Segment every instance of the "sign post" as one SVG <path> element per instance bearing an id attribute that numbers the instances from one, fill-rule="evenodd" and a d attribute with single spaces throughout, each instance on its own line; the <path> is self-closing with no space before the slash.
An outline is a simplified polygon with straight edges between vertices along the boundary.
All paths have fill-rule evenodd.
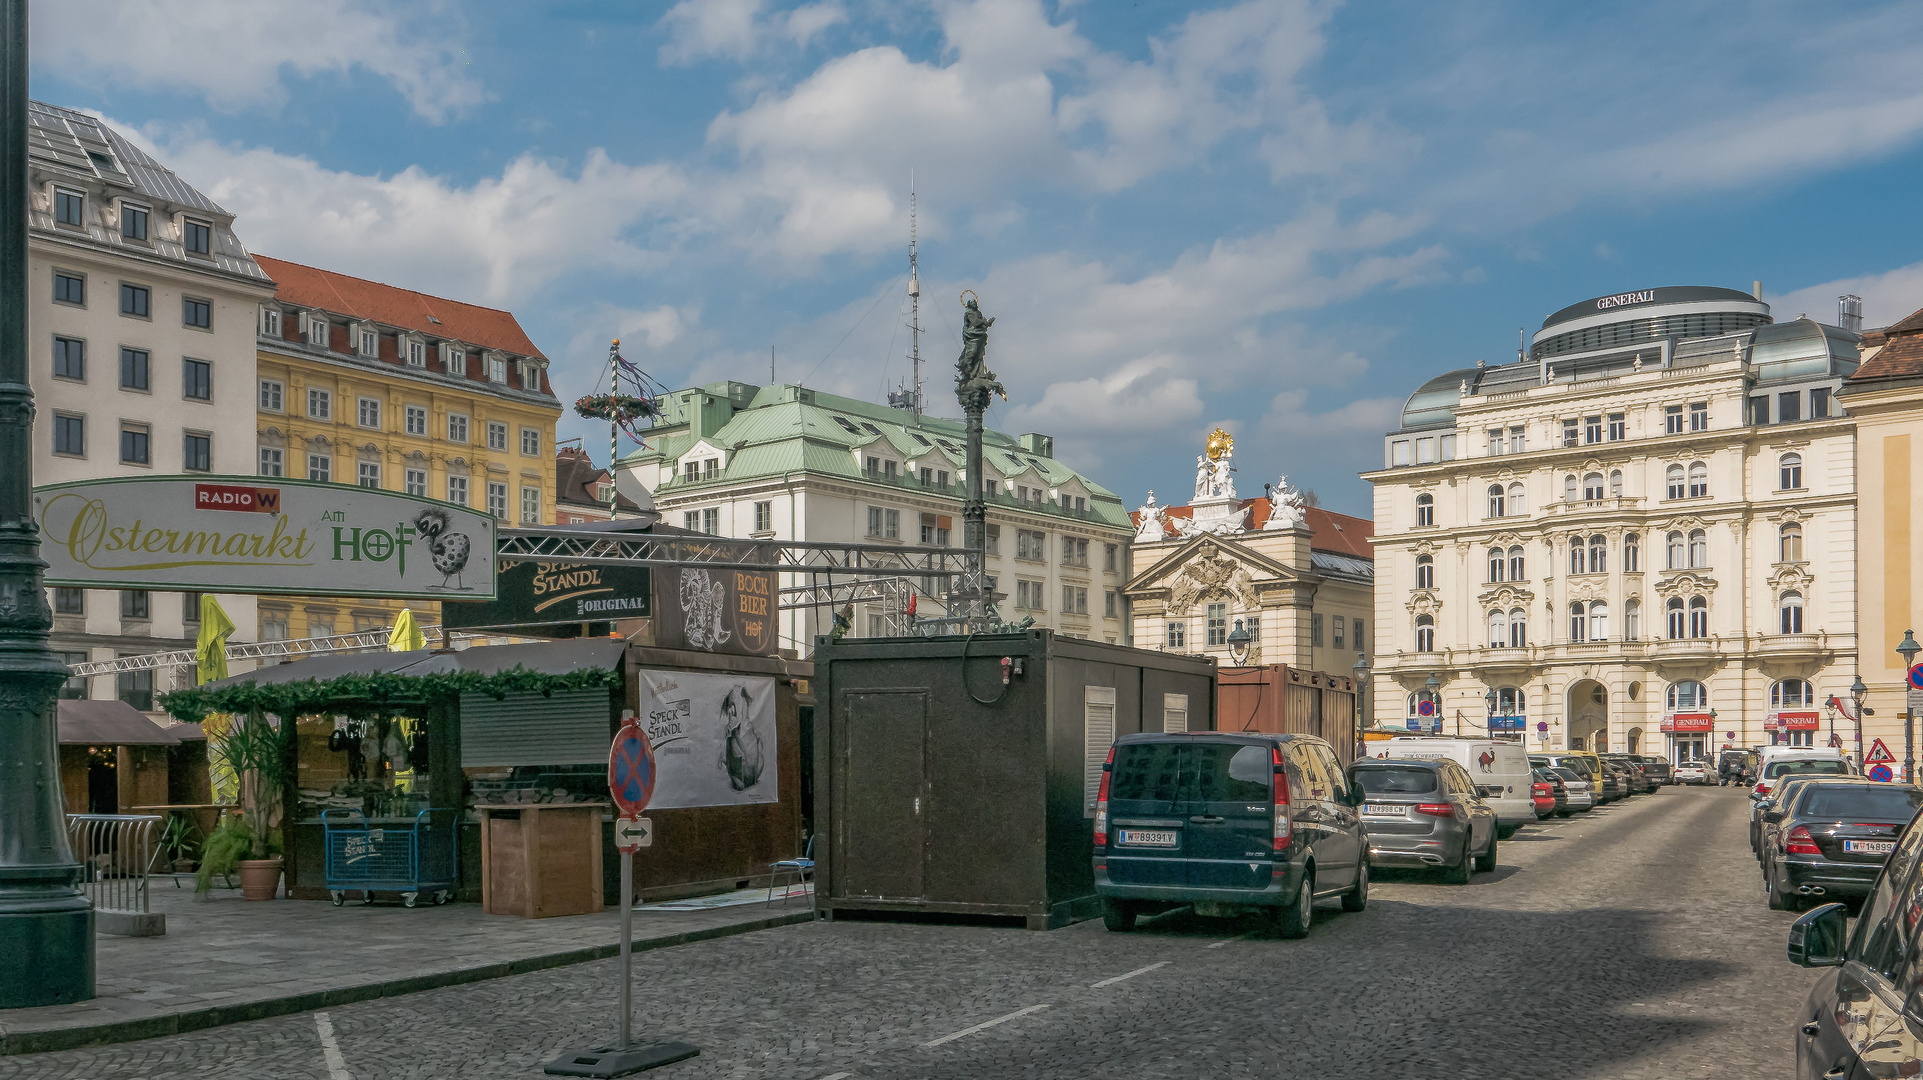
<path id="1" fill-rule="evenodd" d="M 566 1054 L 544 1066 L 546 1074 L 603 1078 L 630 1075 L 698 1055 L 700 1049 L 688 1043 L 672 1041 L 635 1045 L 631 1037 L 633 862 L 635 850 L 652 845 L 652 821 L 639 816 L 651 800 L 656 784 L 656 763 L 651 743 L 632 710 L 624 710 L 621 726 L 612 740 L 609 757 L 609 790 L 618 813 L 613 835 L 620 855 L 620 941 L 619 1040 L 616 1046 Z"/>

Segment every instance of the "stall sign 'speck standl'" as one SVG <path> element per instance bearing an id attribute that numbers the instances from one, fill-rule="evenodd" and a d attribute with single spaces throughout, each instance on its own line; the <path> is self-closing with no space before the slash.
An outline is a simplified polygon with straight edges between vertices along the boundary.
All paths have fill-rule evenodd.
<path id="1" fill-rule="evenodd" d="M 671 1041 L 634 1045 L 631 1039 L 631 961 L 634 852 L 648 843 L 649 823 L 638 816 L 647 807 L 654 790 L 656 777 L 655 760 L 649 739 L 632 710 L 624 710 L 622 722 L 612 741 L 609 756 L 609 791 L 618 811 L 615 834 L 620 857 L 620 902 L 621 908 L 619 1038 L 617 1045 L 563 1055 L 543 1066 L 547 1074 L 589 1077 L 616 1077 L 640 1072 L 698 1055 L 698 1048 L 685 1042 Z"/>

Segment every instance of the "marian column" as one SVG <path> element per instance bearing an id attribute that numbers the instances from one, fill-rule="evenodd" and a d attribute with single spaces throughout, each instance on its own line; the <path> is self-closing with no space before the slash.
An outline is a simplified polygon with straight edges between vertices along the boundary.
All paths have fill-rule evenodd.
<path id="1" fill-rule="evenodd" d="M 983 416 L 992 394 L 998 394 L 1007 401 L 1005 390 L 985 364 L 986 336 L 995 319 L 983 315 L 973 290 L 963 292 L 963 349 L 957 361 L 957 397 L 966 415 L 966 495 L 963 510 L 963 542 L 968 567 L 964 580 L 950 593 L 950 615 L 967 618 L 966 632 L 986 632 L 994 628 L 990 613 L 993 598 L 986 586 L 984 571 L 985 527 L 985 494 L 982 440 Z"/>

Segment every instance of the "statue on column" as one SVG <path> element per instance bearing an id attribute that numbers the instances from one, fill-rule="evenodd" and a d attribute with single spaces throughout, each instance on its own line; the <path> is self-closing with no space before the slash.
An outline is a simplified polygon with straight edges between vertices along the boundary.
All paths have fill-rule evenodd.
<path id="1" fill-rule="evenodd" d="M 985 363 L 985 353 L 989 327 L 993 325 L 994 318 L 984 316 L 978 307 L 978 298 L 972 289 L 962 292 L 964 306 L 962 335 L 963 347 L 957 362 L 957 396 L 964 408 L 978 404 L 985 407 L 989 393 L 996 394 L 1007 400 L 1005 389 Z"/>

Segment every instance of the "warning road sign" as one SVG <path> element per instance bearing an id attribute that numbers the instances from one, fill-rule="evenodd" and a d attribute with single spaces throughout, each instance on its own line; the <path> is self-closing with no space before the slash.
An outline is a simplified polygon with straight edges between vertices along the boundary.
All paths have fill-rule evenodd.
<path id="1" fill-rule="evenodd" d="M 1887 763 L 1895 761 L 1894 757 L 1881 738 L 1875 738 L 1864 759 L 1865 763 Z"/>

